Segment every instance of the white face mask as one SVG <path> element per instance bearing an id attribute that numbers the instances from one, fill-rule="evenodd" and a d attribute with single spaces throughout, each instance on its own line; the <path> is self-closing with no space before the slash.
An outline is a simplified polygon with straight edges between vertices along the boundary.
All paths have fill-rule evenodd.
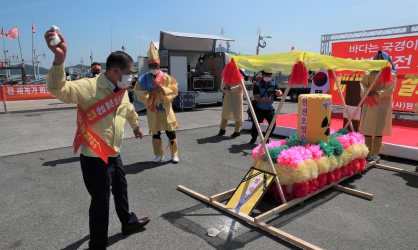
<path id="1" fill-rule="evenodd" d="M 120 69 L 118 70 L 121 72 L 122 76 L 122 80 L 120 82 L 117 78 L 117 87 L 121 89 L 123 89 L 128 88 L 130 84 L 132 81 L 132 75 L 123 75 L 121 71 L 120 71 Z"/>
<path id="2" fill-rule="evenodd" d="M 266 82 L 269 82 L 271 79 L 271 77 L 265 77 L 262 79 Z"/>
<path id="3" fill-rule="evenodd" d="M 203 63 L 203 60 L 198 61 L 201 63 Z"/>
<path id="4" fill-rule="evenodd" d="M 156 75 L 159 71 L 159 69 L 150 69 L 150 73 L 154 75 Z"/>

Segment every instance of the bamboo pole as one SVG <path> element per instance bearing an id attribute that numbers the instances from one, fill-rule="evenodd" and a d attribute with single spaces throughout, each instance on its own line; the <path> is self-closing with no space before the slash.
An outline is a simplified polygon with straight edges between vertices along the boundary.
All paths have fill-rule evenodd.
<path id="1" fill-rule="evenodd" d="M 416 172 L 414 172 L 398 168 L 388 166 L 379 164 L 375 164 L 374 166 L 378 168 L 388 170 L 402 173 L 411 175 L 418 176 L 418 173 Z"/>
<path id="2" fill-rule="evenodd" d="M 280 112 L 282 107 L 284 104 L 286 98 L 290 90 L 290 83 L 286 88 L 284 93 L 278 106 L 273 119 L 273 122 L 270 124 L 269 125 L 268 129 L 266 130 L 266 134 L 265 138 L 266 142 L 270 135 L 273 130 L 273 126 Z"/>
<path id="3" fill-rule="evenodd" d="M 363 96 L 360 102 L 354 111 L 351 117 L 349 115 L 348 119 L 349 117 L 347 124 L 343 127 L 346 128 L 347 128 L 349 122 L 350 124 L 353 116 L 354 118 L 359 109 L 362 105 L 366 98 L 367 98 L 370 91 L 376 84 L 378 79 L 380 78 L 380 74 L 382 73 L 382 70 L 380 70 L 377 75 L 373 82 L 366 92 Z"/>
<path id="4" fill-rule="evenodd" d="M 177 189 L 178 189 L 194 197 L 211 205 L 217 208 L 234 216 L 243 220 L 252 225 L 255 225 L 254 220 L 254 218 L 252 217 L 236 211 L 232 209 L 217 201 L 211 201 L 210 198 L 205 196 L 186 187 L 178 184 Z"/>
<path id="5" fill-rule="evenodd" d="M 323 249 L 312 244 L 294 236 L 283 231 L 279 229 L 269 225 L 263 222 L 260 222 L 256 224 L 259 228 L 286 241 L 294 245 L 303 249 L 310 250 L 320 250 Z"/>
<path id="6" fill-rule="evenodd" d="M 332 187 L 334 188 L 333 189 L 349 194 L 353 195 L 370 200 L 374 199 L 373 198 L 373 194 L 368 193 L 364 192 L 349 188 L 340 185 L 336 185 Z"/>
<path id="7" fill-rule="evenodd" d="M 344 106 L 344 109 L 346 113 L 348 118 L 348 122 L 350 125 L 351 131 L 353 132 L 355 131 L 351 121 L 352 119 L 347 108 L 347 106 L 345 102 L 345 100 L 343 96 L 339 82 L 339 79 L 338 79 L 334 69 L 332 71 L 335 81 L 337 85 L 339 94 L 342 102 Z"/>
<path id="8" fill-rule="evenodd" d="M 353 175 L 349 176 L 346 176 L 342 178 L 336 182 L 331 183 L 318 190 L 314 193 L 311 193 L 306 196 L 298 198 L 296 198 L 288 202 L 274 208 L 254 218 L 255 223 L 259 224 L 260 222 L 265 221 L 271 218 L 276 216 L 281 212 L 286 210 L 302 202 L 303 202 L 309 198 L 322 192 L 337 185 L 341 182 L 353 176 Z M 367 163 L 366 168 L 367 169 L 375 165 L 375 163 L 374 162 L 371 162 Z"/>
<path id="9" fill-rule="evenodd" d="M 274 120 L 278 118 L 277 117 L 280 111 L 287 96 L 290 89 L 290 85 L 288 85 L 285 90 L 285 92 L 282 97 L 281 100 L 281 101 L 275 113 L 275 115 L 273 119 L 273 121 L 276 121 Z M 272 122 L 269 126 L 266 132 L 266 136 L 264 137 L 268 138 L 272 130 L 272 127 L 274 123 Z M 256 162 L 259 157 L 261 153 L 261 150 L 259 150 L 257 155 L 255 159 L 253 159 L 251 166 L 255 166 Z"/>
<path id="10" fill-rule="evenodd" d="M 241 85 L 244 92 L 252 115 L 253 121 L 252 121 L 256 127 L 259 134 L 262 140 L 262 148 L 264 149 L 267 156 L 268 161 L 275 176 L 276 183 L 283 203 L 287 203 L 282 189 L 273 163 L 268 150 L 266 146 L 266 141 L 263 135 L 253 107 L 248 93 L 245 87 L 245 84 L 243 79 L 241 79 Z M 258 154 L 256 158 L 252 160 L 251 167 L 254 167 L 257 160 L 261 151 L 261 146 Z M 288 85 L 287 90 L 287 92 L 289 87 Z"/>
<path id="11" fill-rule="evenodd" d="M 5 114 L 8 114 L 9 113 L 8 110 L 7 106 L 6 97 L 4 90 L 4 85 L 0 86 L 2 87 L 2 91 L 1 91 L 3 102 Z"/>
<path id="12" fill-rule="evenodd" d="M 237 189 L 235 188 L 230 190 L 229 190 L 216 195 L 211 196 L 210 199 L 211 202 L 217 201 L 229 196 Z"/>
<path id="13" fill-rule="evenodd" d="M 214 206 L 216 208 L 246 222 L 251 225 L 260 228 L 260 229 L 280 238 L 290 243 L 303 249 L 313 249 L 318 250 L 322 248 L 320 248 L 301 239 L 285 232 L 281 230 L 267 224 L 261 221 L 257 223 L 255 222 L 253 217 L 244 214 L 236 211 L 232 209 L 217 201 L 211 201 L 211 199 L 182 185 L 178 185 L 177 189 L 194 197 L 195 198 L 205 202 L 210 205 Z"/>

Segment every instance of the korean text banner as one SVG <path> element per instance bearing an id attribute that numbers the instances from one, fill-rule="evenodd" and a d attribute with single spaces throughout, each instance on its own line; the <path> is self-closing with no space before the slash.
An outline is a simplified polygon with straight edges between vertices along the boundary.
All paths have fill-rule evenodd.
<path id="1" fill-rule="evenodd" d="M 332 55 L 338 57 L 356 60 L 368 59 L 372 59 L 380 49 L 381 50 L 389 54 L 396 69 L 398 74 L 417 74 L 418 70 L 418 36 L 407 36 L 409 37 L 404 37 L 384 39 L 368 40 L 349 42 L 334 42 L 332 45 Z"/>
<path id="2" fill-rule="evenodd" d="M 35 85 L 4 85 L 0 86 L 0 101 L 6 100 L 7 101 L 30 100 L 43 99 L 51 99 L 55 98 L 54 96 L 47 91 L 47 87 L 46 84 L 39 84 Z"/>
<path id="3" fill-rule="evenodd" d="M 412 109 L 418 101 L 418 36 L 408 36 L 406 37 L 357 41 L 351 42 L 334 42 L 332 45 L 332 55 L 339 57 L 356 60 L 369 59 L 373 58 L 378 51 L 381 50 L 389 54 L 397 71 L 397 78 L 396 89 L 393 95 L 393 102 L 392 104 L 393 110 L 404 111 L 412 111 Z M 357 76 L 354 75 L 354 72 L 350 73 L 344 72 L 342 78 L 348 81 L 361 80 L 362 76 L 362 72 L 357 72 Z"/>

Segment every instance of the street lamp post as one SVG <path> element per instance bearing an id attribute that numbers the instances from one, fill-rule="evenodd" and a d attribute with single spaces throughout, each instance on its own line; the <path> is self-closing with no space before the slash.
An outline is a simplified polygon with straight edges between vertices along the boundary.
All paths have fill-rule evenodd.
<path id="1" fill-rule="evenodd" d="M 261 36 L 259 33 L 258 36 L 258 40 L 257 44 L 256 55 L 260 54 L 259 53 L 260 46 L 261 48 L 265 48 L 266 45 L 266 41 L 265 43 L 264 38 L 273 38 L 270 36 Z M 261 41 L 263 41 L 263 45 L 260 44 Z"/>

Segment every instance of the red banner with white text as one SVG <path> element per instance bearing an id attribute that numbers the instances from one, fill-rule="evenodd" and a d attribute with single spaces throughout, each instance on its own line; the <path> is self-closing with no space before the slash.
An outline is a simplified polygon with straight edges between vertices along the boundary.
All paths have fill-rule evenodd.
<path id="1" fill-rule="evenodd" d="M 48 92 L 46 84 L 37 84 L 35 85 L 0 85 L 0 101 L 6 100 L 7 101 L 33 100 L 42 99 L 51 99 L 56 98 Z"/>
<path id="2" fill-rule="evenodd" d="M 396 89 L 393 96 L 393 102 L 392 104 L 393 110 L 404 111 L 412 111 L 412 109 L 418 102 L 418 36 L 409 36 L 405 37 L 382 39 L 366 40 L 350 42 L 334 42 L 332 45 L 332 55 L 338 57 L 356 60 L 367 59 L 372 59 L 380 49 L 381 50 L 389 54 L 397 72 L 397 78 Z M 361 80 L 362 73 L 358 72 L 357 75 L 353 72 L 342 72 L 342 80 L 348 81 Z M 336 95 L 333 93 L 333 103 L 342 105 L 337 91 Z M 336 89 L 335 85 L 332 90 L 333 91 L 337 90 Z"/>

